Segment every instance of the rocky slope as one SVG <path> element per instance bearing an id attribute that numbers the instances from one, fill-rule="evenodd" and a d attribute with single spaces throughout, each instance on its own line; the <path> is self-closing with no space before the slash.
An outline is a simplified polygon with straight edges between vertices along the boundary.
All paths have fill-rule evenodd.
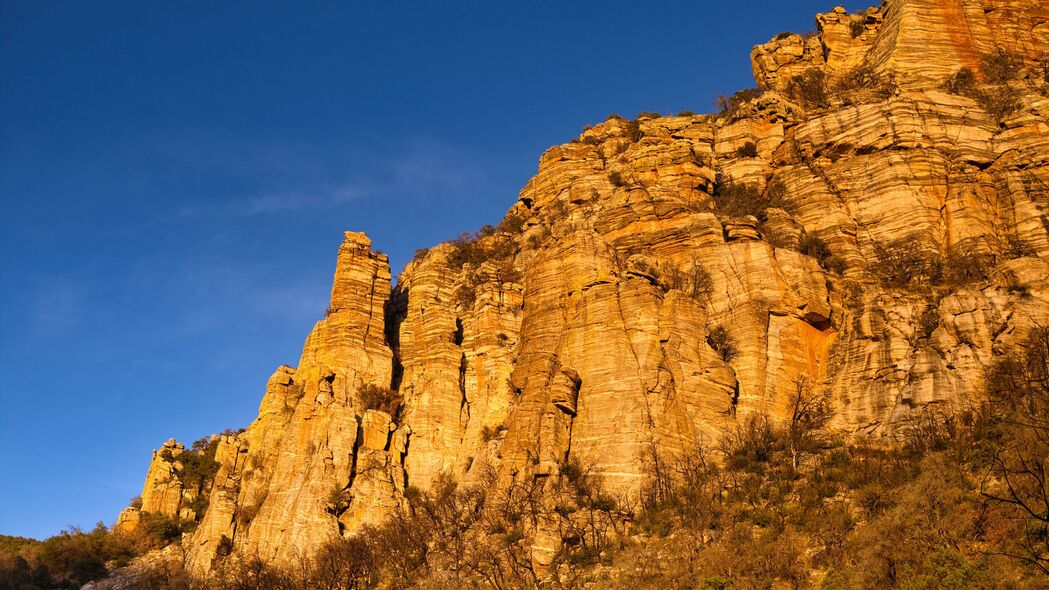
<path id="1" fill-rule="evenodd" d="M 170 442 L 153 458 L 139 507 L 124 510 L 117 527 L 134 528 L 141 512 L 188 516 L 200 524 L 181 540 L 193 571 L 206 572 L 215 558 L 233 552 L 279 562 L 384 518 L 407 503 L 411 488 L 426 490 L 441 473 L 462 481 L 516 482 L 555 478 L 567 457 L 583 460 L 614 494 L 630 498 L 644 481 L 646 456 L 674 456 L 755 413 L 788 416 L 790 394 L 801 385 L 828 393 L 841 435 L 892 440 L 923 412 L 961 410 L 981 396 L 986 368 L 1035 326 L 1049 324 L 1049 102 L 1046 97 L 1049 3 L 1014 0 L 892 0 L 854 16 L 840 9 L 818 16 L 815 36 L 781 35 L 751 53 L 758 91 L 736 95 L 722 115 L 612 117 L 542 155 L 539 168 L 499 226 L 419 254 L 392 284 L 388 261 L 363 234 L 348 232 L 339 253 L 329 310 L 309 334 L 297 367 L 280 366 L 270 378 L 256 420 L 242 433 L 216 438 L 218 470 L 207 486 L 207 509 L 200 515 L 185 512 L 193 498 L 179 481 L 181 448 Z M 532 560 L 548 563 L 561 540 L 541 525 L 529 533 Z M 964 67 L 978 73 L 968 86 L 952 82 Z M 373 403 L 374 392 L 391 388 L 390 403 Z M 988 62 L 1007 63 L 1007 76 L 995 76 Z"/>

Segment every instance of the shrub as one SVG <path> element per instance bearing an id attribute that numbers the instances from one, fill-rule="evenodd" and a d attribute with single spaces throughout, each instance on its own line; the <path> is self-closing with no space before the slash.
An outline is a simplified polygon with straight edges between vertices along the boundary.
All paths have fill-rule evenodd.
<path id="1" fill-rule="evenodd" d="M 362 410 L 377 410 L 385 412 L 391 416 L 394 420 L 397 420 L 403 401 L 400 393 L 389 388 L 371 384 L 364 384 L 358 391 L 358 396 L 362 405 Z"/>
<path id="2" fill-rule="evenodd" d="M 456 288 L 453 294 L 453 299 L 456 305 L 466 310 L 472 309 L 475 305 L 477 296 L 476 285 L 469 283 L 465 283 Z"/>
<path id="3" fill-rule="evenodd" d="M 931 336 L 940 323 L 940 315 L 937 306 L 931 305 L 924 310 L 919 319 L 918 335 L 922 338 L 927 338 Z"/>
<path id="4" fill-rule="evenodd" d="M 739 158 L 754 158 L 758 157 L 758 151 L 756 143 L 749 141 L 737 148 L 736 153 Z"/>
<path id="5" fill-rule="evenodd" d="M 526 221 L 524 217 L 514 214 L 509 214 L 501 221 L 498 227 L 499 231 L 515 234 L 520 233 L 523 228 Z"/>
<path id="6" fill-rule="evenodd" d="M 482 438 L 485 442 L 489 442 L 497 438 L 500 434 L 506 430 L 506 425 L 501 424 L 493 428 L 486 425 L 483 427 L 481 432 Z"/>
<path id="7" fill-rule="evenodd" d="M 754 88 L 737 91 L 731 97 L 719 96 L 714 103 L 719 110 L 719 116 L 726 117 L 733 120 L 740 112 L 740 109 L 747 103 L 759 98 L 762 94 L 761 90 Z"/>
<path id="8" fill-rule="evenodd" d="M 689 296 L 695 299 L 708 295 L 713 291 L 713 282 L 709 273 L 703 264 L 698 259 L 694 259 L 691 268 L 686 272 L 686 283 L 688 288 L 686 292 Z"/>
<path id="9" fill-rule="evenodd" d="M 788 31 L 785 31 L 780 33 L 775 36 L 775 40 L 784 40 L 792 36 L 794 34 Z"/>
<path id="10" fill-rule="evenodd" d="M 768 218 L 766 212 L 769 204 L 766 198 L 754 187 L 743 183 L 720 183 L 715 185 L 714 192 L 714 199 L 718 210 L 724 214 L 731 217 L 753 216 L 760 221 L 764 221 Z"/>
<path id="11" fill-rule="evenodd" d="M 447 260 L 448 267 L 455 270 L 461 270 L 466 264 L 479 265 L 489 260 L 502 260 L 514 256 L 517 251 L 517 245 L 514 240 L 506 236 L 499 236 L 495 235 L 498 230 L 504 226 L 501 222 L 499 229 L 488 225 L 480 232 L 473 234 L 466 232 L 449 243 L 454 247 Z M 509 227 L 513 227 L 519 222 L 515 221 L 509 221 Z M 510 216 L 506 219 L 515 218 L 517 216 Z M 518 232 L 521 226 L 517 226 Z"/>
<path id="12" fill-rule="evenodd" d="M 945 82 L 945 89 L 954 94 L 968 97 L 976 101 L 980 106 L 998 121 L 1018 110 L 1021 106 L 1018 93 L 1008 85 L 1003 83 L 994 84 L 984 87 L 980 85 L 972 71 L 967 68 L 963 68 Z M 997 79 L 1003 72 L 1004 65 L 998 64 L 991 67 L 992 75 L 984 74 L 991 80 Z"/>
<path id="13" fill-rule="evenodd" d="M 823 70 L 816 68 L 810 68 L 800 75 L 793 77 L 787 85 L 787 94 L 806 108 L 814 109 L 829 107 L 827 84 L 827 76 Z"/>
<path id="14" fill-rule="evenodd" d="M 831 256 L 822 262 L 823 269 L 836 274 L 841 275 L 845 273 L 847 266 L 845 259 L 839 256 Z"/>
<path id="15" fill-rule="evenodd" d="M 337 311 L 336 309 L 330 306 L 329 305 L 324 312 L 324 316 L 327 320 L 331 315 Z"/>
<path id="16" fill-rule="evenodd" d="M 730 362 L 735 357 L 737 352 L 734 341 L 729 333 L 724 327 L 719 325 L 710 331 L 707 337 L 707 342 L 719 355 L 726 363 Z"/>
<path id="17" fill-rule="evenodd" d="M 853 20 L 850 24 L 850 33 L 853 38 L 858 38 L 865 32 L 866 28 L 864 20 Z"/>
<path id="18" fill-rule="evenodd" d="M 993 266 L 992 257 L 988 255 L 952 252 L 948 257 L 945 266 L 943 275 L 947 284 L 953 286 L 962 286 L 988 279 Z"/>
<path id="19" fill-rule="evenodd" d="M 798 249 L 801 254 L 815 258 L 821 266 L 833 255 L 823 239 L 816 235 L 805 233 L 800 237 Z"/>
<path id="20" fill-rule="evenodd" d="M 772 424 L 767 415 L 752 415 L 733 429 L 725 433 L 719 441 L 718 448 L 725 457 L 725 465 L 728 469 L 755 473 L 761 471 L 764 464 L 772 460 L 774 452 L 780 448 L 781 442 L 778 438 Z"/>
<path id="21" fill-rule="evenodd" d="M 646 111 L 643 111 L 638 114 L 637 119 L 649 119 L 660 118 L 663 116 L 659 113 Z"/>
<path id="22" fill-rule="evenodd" d="M 677 113 L 677 116 L 682 117 L 691 117 L 696 115 L 693 111 L 689 110 L 682 110 Z"/>
<path id="23" fill-rule="evenodd" d="M 619 171 L 613 171 L 609 172 L 607 176 L 609 181 L 616 187 L 621 187 L 626 186 L 626 182 Z"/>
<path id="24" fill-rule="evenodd" d="M 957 72 L 945 82 L 945 88 L 950 92 L 957 95 L 972 96 L 977 90 L 977 83 L 975 75 L 971 69 L 966 67 L 961 69 Z"/>
<path id="25" fill-rule="evenodd" d="M 204 437 L 197 440 L 193 443 L 190 450 L 184 452 L 178 457 L 178 461 L 182 463 L 183 469 L 179 473 L 179 479 L 185 487 L 194 489 L 202 493 L 213 479 L 220 466 L 215 460 L 215 456 L 220 438 L 216 437 Z"/>
<path id="26" fill-rule="evenodd" d="M 630 120 L 626 122 L 627 126 L 627 136 L 631 141 L 636 142 L 640 140 L 642 136 L 642 133 L 640 128 L 640 124 L 638 120 Z"/>
<path id="27" fill-rule="evenodd" d="M 896 87 L 892 78 L 882 79 L 870 65 L 863 65 L 852 70 L 841 77 L 835 85 L 835 92 L 842 93 L 863 89 L 877 91 L 873 94 L 878 98 L 885 99 L 892 95 Z"/>
<path id="28" fill-rule="evenodd" d="M 870 268 L 884 286 L 895 288 L 926 288 L 939 283 L 942 278 L 942 260 L 906 245 L 891 245 L 886 247 L 876 246 L 875 251 L 875 260 L 870 264 Z"/>
<path id="29" fill-rule="evenodd" d="M 993 53 L 983 57 L 981 64 L 980 70 L 983 75 L 985 80 L 992 83 L 1001 84 L 1016 78 L 1023 65 L 1022 59 L 1016 55 L 1003 49 L 999 49 Z"/>

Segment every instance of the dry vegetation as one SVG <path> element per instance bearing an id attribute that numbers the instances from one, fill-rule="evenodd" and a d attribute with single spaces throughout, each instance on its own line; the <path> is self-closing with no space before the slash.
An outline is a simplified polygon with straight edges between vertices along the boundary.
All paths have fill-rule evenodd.
<path id="1" fill-rule="evenodd" d="M 1002 49 L 984 57 L 978 75 L 969 68 L 963 68 L 945 83 L 945 89 L 952 93 L 972 98 L 986 111 L 999 121 L 1019 110 L 1021 105 L 1018 93 L 1010 84 L 1018 75 L 1023 63 L 1019 57 Z"/>
<path id="2" fill-rule="evenodd" d="M 410 510 L 396 513 L 382 526 L 368 528 L 284 569 L 234 554 L 219 560 L 209 581 L 193 580 L 177 567 L 157 567 L 141 574 L 138 587 L 162 589 L 224 588 L 228 589 L 427 588 L 825 588 L 1040 588 L 1049 577 L 1049 479 L 1049 328 L 1035 329 L 1017 353 L 1002 358 L 992 367 L 986 402 L 962 414 L 917 413 L 895 447 L 843 441 L 827 430 L 831 405 L 816 385 L 802 378 L 787 401 L 787 419 L 777 422 L 758 414 L 744 419 L 714 442 L 672 455 L 650 449 L 643 458 L 647 476 L 640 496 L 632 501 L 608 494 L 586 464 L 571 459 L 549 478 L 517 478 L 506 488 L 494 486 L 494 473 L 479 485 L 463 486 L 442 476 L 428 493 L 409 488 Z M 119 566 L 151 545 L 110 533 L 101 526 L 89 532 L 72 530 L 44 542 L 13 538 L 0 539 L 0 588 L 70 588 L 103 575 L 107 565 Z M 562 540 L 550 568 L 536 567 L 529 557 L 537 529 Z"/>

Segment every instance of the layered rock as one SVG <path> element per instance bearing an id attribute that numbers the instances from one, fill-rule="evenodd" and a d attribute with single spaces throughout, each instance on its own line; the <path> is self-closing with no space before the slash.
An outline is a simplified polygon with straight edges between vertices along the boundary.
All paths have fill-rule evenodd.
<path id="1" fill-rule="evenodd" d="M 1029 65 L 1042 58 L 1049 43 L 1049 7 L 1041 2 L 1025 0 L 888 0 L 880 6 L 853 15 L 840 7 L 816 17 L 817 33 L 802 35 L 785 33 L 753 50 L 752 61 L 755 78 L 761 88 L 783 90 L 794 77 L 814 68 L 832 77 L 840 77 L 865 66 L 885 76 L 892 76 L 903 83 L 927 85 L 940 83 L 963 67 L 978 70 L 984 57 L 1001 49 L 1016 54 Z"/>
<path id="2" fill-rule="evenodd" d="M 280 367 L 270 379 L 256 420 L 243 434 L 221 438 L 208 510 L 186 544 L 190 562 L 200 572 L 229 550 L 279 561 L 359 530 L 406 506 L 407 488 L 427 489 L 442 473 L 464 482 L 508 482 L 555 476 L 568 459 L 581 460 L 611 493 L 631 497 L 645 480 L 647 460 L 713 441 L 750 415 L 790 416 L 789 397 L 801 381 L 829 395 L 840 434 L 894 440 L 922 412 L 961 410 L 979 399 L 987 369 L 1034 325 L 1049 323 L 1049 111 L 1044 76 L 1029 67 L 1048 46 L 1044 5 L 1003 0 L 893 0 L 854 16 L 840 9 L 817 17 L 817 36 L 785 35 L 753 51 L 755 77 L 766 93 L 726 116 L 612 118 L 547 151 L 503 223 L 471 241 L 437 246 L 409 264 L 391 291 L 388 263 L 363 234 L 347 233 L 338 258 L 330 308 L 308 337 L 298 367 Z M 1017 51 L 1027 71 L 1009 83 L 1018 96 L 1018 109 L 992 115 L 981 101 L 944 92 L 941 81 L 1001 46 Z M 829 107 L 799 107 L 781 93 L 794 77 L 814 68 L 839 78 L 863 66 L 900 83 L 891 93 L 854 92 L 832 97 Z M 149 506 L 176 515 L 182 500 L 168 464 L 155 458 L 148 477 Z M 367 386 L 394 388 L 404 404 L 400 411 L 366 407 L 360 393 Z M 556 551 L 558 539 L 539 529 L 531 532 L 540 564 Z M 907 265 L 919 265 L 919 279 L 899 279 Z"/>

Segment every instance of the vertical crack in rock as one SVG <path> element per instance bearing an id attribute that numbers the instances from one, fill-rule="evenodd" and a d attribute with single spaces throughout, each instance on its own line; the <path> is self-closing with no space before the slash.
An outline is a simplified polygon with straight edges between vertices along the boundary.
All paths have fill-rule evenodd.
<path id="1" fill-rule="evenodd" d="M 469 243 L 476 259 L 462 265 L 460 245 L 440 244 L 411 260 L 391 289 L 389 263 L 364 234 L 348 232 L 338 254 L 328 313 L 307 336 L 297 367 L 281 366 L 269 378 L 256 420 L 244 432 L 222 437 L 217 451 L 218 475 L 195 492 L 209 497 L 207 509 L 185 545 L 192 570 L 204 573 L 218 554 L 233 553 L 281 560 L 290 546 L 306 553 L 404 506 L 407 483 L 425 491 L 440 473 L 460 473 L 464 483 L 479 481 L 479 464 L 491 465 L 501 482 L 554 475 L 567 456 L 588 461 L 609 493 L 635 498 L 643 474 L 642 453 L 674 455 L 762 410 L 781 420 L 794 379 L 807 375 L 829 395 L 837 429 L 886 439 L 923 408 L 962 405 L 982 386 L 986 368 L 1020 341 L 1031 326 L 1049 324 L 1049 228 L 1045 199 L 1049 173 L 1049 126 L 1035 78 L 1014 80 L 1019 110 L 997 117 L 971 98 L 944 92 L 943 81 L 992 47 L 1014 47 L 1028 72 L 1046 47 L 1043 4 L 1000 0 L 951 0 L 952 11 L 969 19 L 944 19 L 943 0 L 890 0 L 855 16 L 838 9 L 818 16 L 818 36 L 784 35 L 753 49 L 755 81 L 770 92 L 744 100 L 723 117 L 684 114 L 627 121 L 614 117 L 586 129 L 578 139 L 547 150 L 501 226 Z M 862 65 L 895 82 L 891 93 L 858 88 L 815 108 L 788 97 L 791 79 L 815 67 L 834 80 Z M 977 254 L 992 262 L 974 280 L 957 284 L 894 284 L 893 248 L 949 269 L 950 256 Z M 182 452 L 172 440 L 153 457 L 144 487 L 142 510 L 179 514 L 196 498 L 167 456 Z M 762 195 L 781 184 L 781 200 L 740 214 L 713 191 L 743 184 Z M 363 387 L 391 388 L 396 394 L 379 408 L 363 407 Z M 926 333 L 916 332 L 933 294 L 938 322 Z M 736 353 L 720 357 L 711 336 L 721 327 Z M 128 508 L 117 526 L 133 528 L 139 509 Z M 684 276 L 700 267 L 704 281 Z"/>

